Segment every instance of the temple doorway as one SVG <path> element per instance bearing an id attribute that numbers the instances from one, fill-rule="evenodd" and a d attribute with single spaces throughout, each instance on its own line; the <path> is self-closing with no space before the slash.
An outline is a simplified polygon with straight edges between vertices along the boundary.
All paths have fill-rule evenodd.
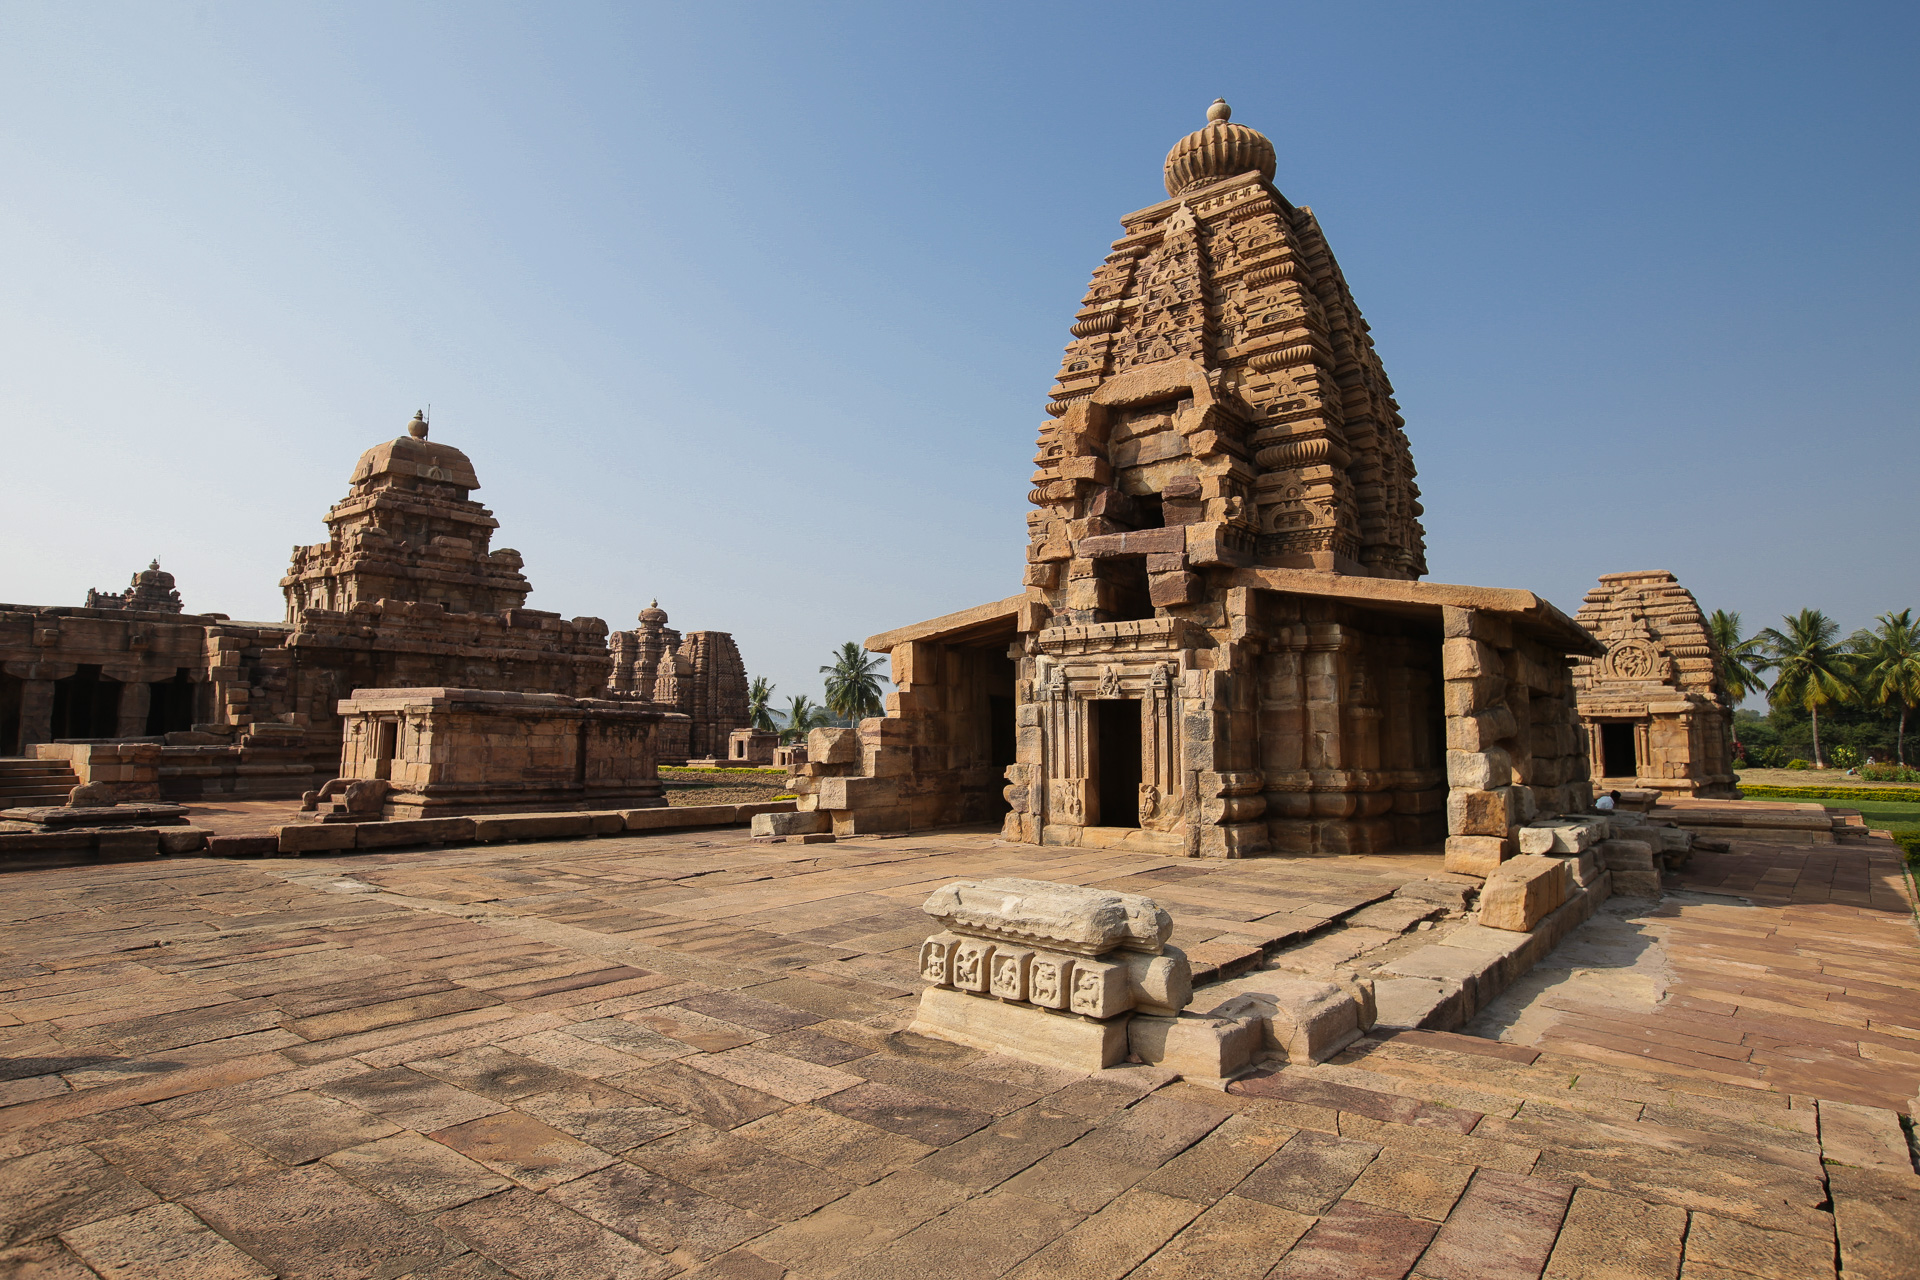
<path id="1" fill-rule="evenodd" d="M 119 733 L 118 715 L 122 685 L 117 681 L 103 677 L 99 665 L 82 664 L 74 674 L 54 682 L 51 736 L 54 740 L 115 738 Z"/>
<path id="2" fill-rule="evenodd" d="M 1637 776 L 1637 726 L 1630 722 L 1600 723 L 1604 776 L 1611 778 L 1631 778 Z"/>
<path id="3" fill-rule="evenodd" d="M 1138 699 L 1101 699 L 1087 703 L 1092 719 L 1091 783 L 1098 810 L 1091 818 L 1091 824 L 1112 827 L 1138 827 L 1142 768 L 1141 707 Z"/>
<path id="4" fill-rule="evenodd" d="M 0 671 L 0 756 L 11 756 L 19 753 L 20 721 L 23 681 L 18 677 Z"/>
<path id="5" fill-rule="evenodd" d="M 144 732 L 148 737 L 190 730 L 194 721 L 195 688 L 184 669 L 179 669 L 171 680 L 150 682 L 148 711 Z"/>

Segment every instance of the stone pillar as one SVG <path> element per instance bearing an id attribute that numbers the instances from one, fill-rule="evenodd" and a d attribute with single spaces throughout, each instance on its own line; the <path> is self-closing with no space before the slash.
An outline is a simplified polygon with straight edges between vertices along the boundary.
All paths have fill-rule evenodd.
<path id="1" fill-rule="evenodd" d="M 52 717 L 54 697 L 54 681 L 76 674 L 78 664 L 10 662 L 4 665 L 6 672 L 22 679 L 19 751 L 30 756 L 32 745 L 52 741 Z"/>
<path id="2" fill-rule="evenodd" d="M 122 681 L 118 712 L 117 737 L 136 737 L 144 734 L 151 700 L 151 689 L 148 683 L 138 680 Z"/>

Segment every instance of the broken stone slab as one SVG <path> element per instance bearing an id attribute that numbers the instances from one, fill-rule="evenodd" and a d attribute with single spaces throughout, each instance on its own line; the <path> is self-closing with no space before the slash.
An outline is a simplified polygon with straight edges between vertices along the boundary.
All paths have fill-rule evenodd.
<path id="1" fill-rule="evenodd" d="M 1479 922 L 1483 927 L 1529 933 L 1542 919 L 1565 903 L 1573 887 L 1571 872 L 1565 859 L 1538 855 L 1523 855 L 1504 864 L 1488 877 L 1480 895 Z"/>
<path id="2" fill-rule="evenodd" d="M 108 826 L 151 826 L 185 824 L 188 820 L 186 807 L 166 804 L 110 804 L 88 804 L 83 807 L 24 807 L 0 811 L 0 820 L 33 823 L 48 829 Z"/>
<path id="3" fill-rule="evenodd" d="M 990 880 L 954 882 L 935 891 L 924 903 L 923 910 L 953 932 L 1042 946 L 1090 957 L 1121 949 L 1152 955 L 1160 955 L 1172 930 L 1172 917 L 1150 897 L 1028 879 L 1004 878 Z"/>
<path id="4" fill-rule="evenodd" d="M 1288 1061 L 1300 1063 L 1323 1061 L 1361 1036 L 1362 1007 L 1353 995 L 1335 983 L 1304 978 L 1292 979 L 1277 977 L 1257 991 L 1244 991 L 1210 1010 L 1208 1016 L 1221 1019 L 1253 1018 L 1263 1025 L 1267 1047 L 1284 1055 Z"/>
<path id="5" fill-rule="evenodd" d="M 909 1029 L 915 1033 L 1039 1063 L 1095 1072 L 1119 1063 L 1126 1057 L 1128 1018 L 1092 1019 L 1025 1005 L 983 999 L 952 988 L 931 987 L 923 992 L 916 1017 Z"/>
<path id="6" fill-rule="evenodd" d="M 1393 897 L 1434 903 L 1454 912 L 1462 912 L 1479 889 L 1478 884 L 1462 878 L 1444 876 L 1406 882 L 1394 891 Z"/>
<path id="7" fill-rule="evenodd" d="M 1610 836 L 1608 819 L 1568 818 L 1537 821 L 1519 830 L 1516 837 L 1522 854 L 1575 854 L 1593 847 Z"/>

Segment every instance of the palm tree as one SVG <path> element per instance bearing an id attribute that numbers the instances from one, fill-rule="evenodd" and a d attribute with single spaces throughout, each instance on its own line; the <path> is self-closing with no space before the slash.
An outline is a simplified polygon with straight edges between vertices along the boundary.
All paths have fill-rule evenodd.
<path id="1" fill-rule="evenodd" d="M 819 668 L 828 677 L 825 683 L 827 709 L 853 724 L 864 717 L 882 714 L 884 709 L 879 685 L 885 678 L 877 673 L 880 661 L 855 642 L 848 641 L 835 651 L 833 664 Z"/>
<path id="2" fill-rule="evenodd" d="M 786 724 L 780 731 L 781 742 L 790 744 L 802 740 L 812 728 L 819 726 L 824 718 L 823 709 L 811 702 L 806 694 L 793 696 L 785 714 Z"/>
<path id="3" fill-rule="evenodd" d="M 748 709 L 750 726 L 756 729 L 771 730 L 776 728 L 769 709 L 769 703 L 775 687 L 766 677 L 753 677 L 749 691 L 749 702 Z"/>
<path id="4" fill-rule="evenodd" d="M 1770 627 L 1761 632 L 1769 660 L 1778 674 L 1768 693 L 1770 703 L 1801 706 L 1808 711 L 1811 721 L 1815 768 L 1825 768 L 1818 735 L 1818 707 L 1826 703 L 1851 701 L 1855 695 L 1850 657 L 1835 644 L 1839 625 L 1819 610 L 1807 609 L 1783 618 L 1785 632 Z"/>
<path id="5" fill-rule="evenodd" d="M 1718 676 L 1731 704 L 1736 707 L 1748 697 L 1765 691 L 1766 685 L 1760 674 L 1771 666 L 1762 637 L 1741 638 L 1742 619 L 1739 613 L 1716 609 L 1706 623 L 1714 654 Z"/>
<path id="6" fill-rule="evenodd" d="M 1879 704 L 1898 704 L 1899 710 L 1896 755 L 1898 762 L 1904 766 L 1904 730 L 1910 710 L 1920 705 L 1920 622 L 1915 622 L 1910 609 L 1879 616 L 1877 630 L 1858 630 L 1849 641 L 1849 646 L 1858 657 L 1858 674 L 1862 692 L 1866 699 Z"/>

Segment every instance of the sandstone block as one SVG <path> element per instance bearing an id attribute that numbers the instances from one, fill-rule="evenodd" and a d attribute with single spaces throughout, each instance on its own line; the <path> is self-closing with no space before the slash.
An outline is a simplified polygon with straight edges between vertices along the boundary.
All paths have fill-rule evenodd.
<path id="1" fill-rule="evenodd" d="M 1449 713 L 1446 719 L 1446 744 L 1449 749 L 1474 752 L 1483 751 L 1500 742 L 1513 738 L 1517 732 L 1517 722 L 1510 709 L 1501 706 L 1468 714 L 1456 715 Z"/>
<path id="2" fill-rule="evenodd" d="M 1654 872 L 1658 870 L 1654 858 L 1652 844 L 1642 840 L 1610 839 L 1599 845 L 1599 852 L 1608 869 L 1618 872 Z"/>
<path id="3" fill-rule="evenodd" d="M 1137 1014 L 1128 1021 L 1128 1046 L 1131 1054 L 1145 1062 L 1178 1072 L 1184 1077 L 1202 1082 L 1225 1080 L 1244 1070 L 1264 1044 L 1264 1029 L 1256 1017 L 1218 1018 L 1197 1015 L 1167 1016 Z"/>
<path id="4" fill-rule="evenodd" d="M 1158 955 L 1172 930 L 1171 916 L 1153 900 L 1144 896 L 1020 878 L 998 878 L 990 880 L 954 882 L 935 891 L 923 905 L 923 910 L 956 932 L 1029 944 L 1042 944 L 1081 955 L 1096 956 L 1120 948 Z"/>
<path id="5" fill-rule="evenodd" d="M 856 728 L 819 728 L 809 732 L 807 744 L 807 758 L 810 763 L 832 765 L 858 764 L 860 757 L 860 737 Z"/>
<path id="6" fill-rule="evenodd" d="M 1171 607 L 1185 605 L 1201 598 L 1202 592 L 1201 579 L 1197 573 L 1179 572 L 1151 574 L 1148 581 L 1150 603 L 1156 607 Z"/>
<path id="7" fill-rule="evenodd" d="M 1537 822 L 1517 832 L 1520 851 L 1526 854 L 1574 854 L 1593 847 L 1606 839 L 1609 833 L 1606 819 L 1563 819 Z"/>
<path id="8" fill-rule="evenodd" d="M 1127 1018 L 1095 1021 L 992 1000 L 941 987 L 928 987 L 922 994 L 918 1012 L 910 1031 L 1044 1064 L 1091 1072 L 1115 1065 L 1127 1056 Z"/>
<path id="9" fill-rule="evenodd" d="M 1067 1009 L 1071 993 L 1074 961 L 1072 957 L 1037 951 L 1030 962 L 1028 990 L 1028 1000 L 1044 1008 L 1062 1010 Z"/>
<path id="10" fill-rule="evenodd" d="M 1132 1006 L 1140 1011 L 1171 1016 L 1183 1008 L 1192 998 L 1192 975 L 1190 962 L 1184 952 L 1168 945 L 1158 957 L 1123 950 L 1113 957 L 1126 969 Z"/>
<path id="11" fill-rule="evenodd" d="M 1115 1017 L 1132 1007 L 1126 966 L 1094 960 L 1075 960 L 1068 1006 L 1071 1011 L 1089 1017 L 1103 1019 Z"/>
<path id="12" fill-rule="evenodd" d="M 1512 626 L 1510 622 L 1493 614 L 1450 606 L 1442 606 L 1443 636 L 1448 639 L 1469 638 L 1483 641 L 1498 648 L 1511 648 L 1513 644 Z"/>
<path id="13" fill-rule="evenodd" d="M 972 937 L 963 937 L 953 948 L 952 984 L 959 990 L 980 993 L 987 991 L 990 981 L 990 961 L 995 949 L 995 943 Z"/>
<path id="14" fill-rule="evenodd" d="M 1490 747 L 1480 752 L 1449 750 L 1445 753 L 1448 787 L 1483 791 L 1512 785 L 1512 758 L 1504 748 Z"/>
<path id="15" fill-rule="evenodd" d="M 178 856 L 198 852 L 204 849 L 209 832 L 205 830 L 191 827 L 164 828 L 157 832 L 161 854 L 168 856 Z"/>
<path id="16" fill-rule="evenodd" d="M 830 820 L 826 814 L 818 811 L 802 812 L 775 812 L 754 814 L 750 824 L 750 834 L 756 838 L 794 836 L 830 830 Z"/>
<path id="17" fill-rule="evenodd" d="M 278 853 L 296 855 L 303 853 L 354 849 L 356 839 L 355 824 L 330 824 L 310 823 L 306 824 L 291 824 L 273 829 L 278 841 Z"/>
<path id="18" fill-rule="evenodd" d="M 476 819 L 462 817 L 419 819 L 347 824 L 355 833 L 355 849 L 371 849 L 474 839 L 477 826 Z M 587 815 L 568 815 L 584 819 Z"/>
<path id="19" fill-rule="evenodd" d="M 1523 855 L 1507 862 L 1489 876 L 1480 896 L 1479 921 L 1482 927 L 1517 932 L 1529 932 L 1546 916 L 1565 902 L 1572 888 L 1572 873 L 1565 860 L 1537 855 Z"/>
<path id="20" fill-rule="evenodd" d="M 997 946 L 990 957 L 988 991 L 995 997 L 1015 1001 L 1025 1001 L 1028 997 L 1030 968 L 1034 953 L 1028 948 Z"/>
<path id="21" fill-rule="evenodd" d="M 1477 836 L 1450 836 L 1446 839 L 1444 869 L 1448 872 L 1485 877 L 1489 875 L 1513 854 L 1513 843 L 1501 837 Z"/>
<path id="22" fill-rule="evenodd" d="M 1442 654 L 1442 668 L 1444 677 L 1450 679 L 1498 675 L 1504 677 L 1505 669 L 1498 651 L 1481 641 L 1465 637 L 1444 640 Z"/>
<path id="23" fill-rule="evenodd" d="M 1512 786 L 1488 790 L 1451 790 L 1447 799 L 1448 835 L 1506 837 L 1517 823 L 1518 811 Z"/>
<path id="24" fill-rule="evenodd" d="M 1660 875 L 1654 871 L 1610 871 L 1613 892 L 1624 896 L 1658 898 L 1661 892 Z"/>
<path id="25" fill-rule="evenodd" d="M 951 933 L 943 932 L 931 936 L 922 943 L 919 956 L 919 969 L 922 979 L 937 986 L 951 986 L 953 982 L 954 949 L 961 941 L 959 937 Z"/>
<path id="26" fill-rule="evenodd" d="M 593 824 L 587 813 L 555 813 L 503 815 L 471 819 L 473 826 L 472 838 L 484 843 L 518 839 L 571 837 L 592 834 Z M 430 837 L 435 840 L 456 837 Z"/>

